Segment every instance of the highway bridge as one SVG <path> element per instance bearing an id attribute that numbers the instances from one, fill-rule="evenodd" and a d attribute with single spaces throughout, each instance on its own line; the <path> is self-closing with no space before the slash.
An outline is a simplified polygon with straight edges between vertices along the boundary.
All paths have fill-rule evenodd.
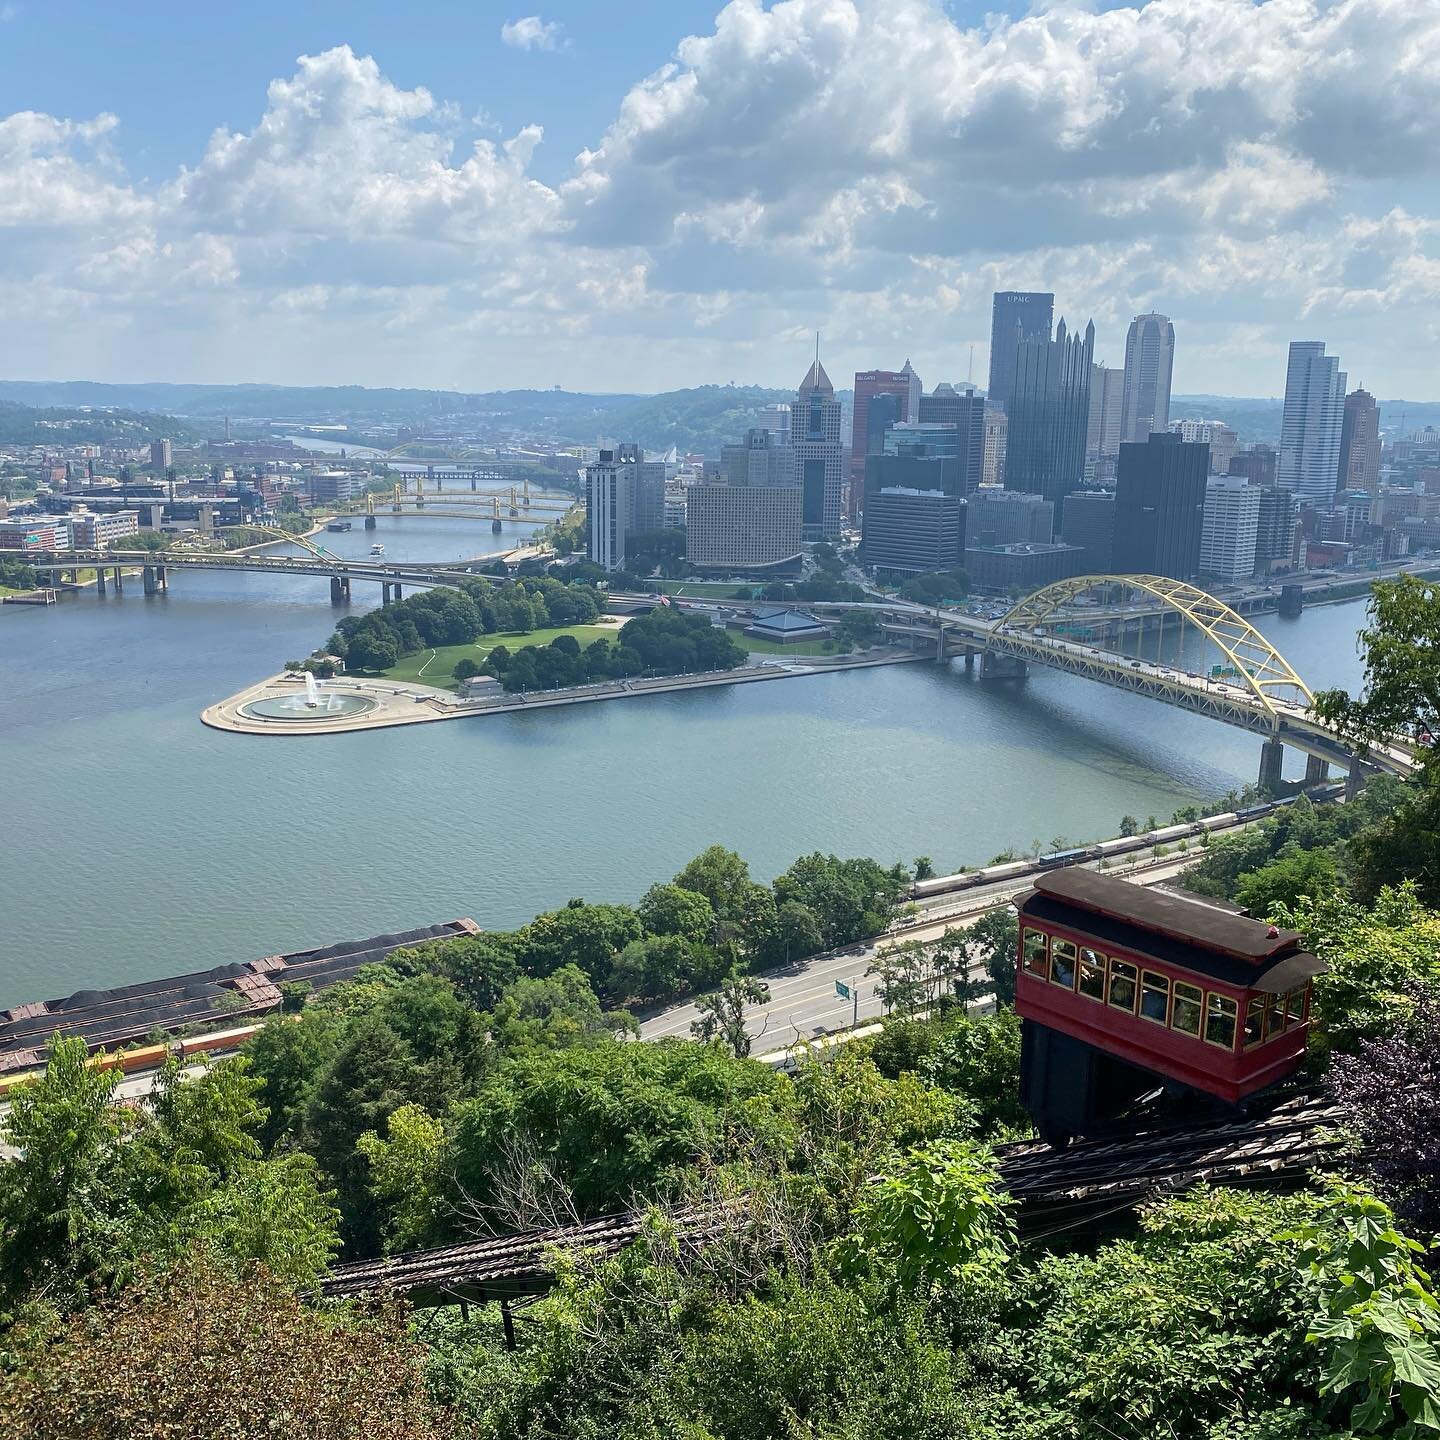
<path id="1" fill-rule="evenodd" d="M 96 571 L 98 592 L 104 595 L 108 576 L 118 590 L 123 590 L 124 571 L 139 569 L 146 595 L 167 590 L 170 571 L 209 571 L 312 576 L 330 580 L 332 601 L 348 600 L 352 580 L 381 583 L 385 600 L 403 598 L 403 587 L 454 584 L 459 577 L 477 572 L 480 567 L 521 552 L 511 551 L 455 562 L 416 562 L 348 559 L 332 556 L 311 545 L 309 555 L 238 554 L 201 554 L 179 551 L 66 551 L 44 559 L 27 557 L 27 562 L 36 572 L 60 579 L 86 568 Z M 284 537 L 301 543 L 299 537 Z"/>
<path id="2" fill-rule="evenodd" d="M 1058 669 L 1238 726 L 1264 738 L 1259 783 L 1272 788 L 1280 779 L 1285 744 L 1309 755 L 1306 783 L 1323 781 L 1330 764 L 1342 765 L 1358 785 L 1365 764 L 1406 776 L 1418 769 L 1417 748 L 1399 736 L 1371 746 L 1364 755 L 1312 713 L 1314 694 L 1290 664 L 1248 619 L 1198 587 L 1166 577 L 1139 575 L 1091 575 L 1055 582 L 1020 601 L 998 620 L 990 621 L 952 610 L 897 600 L 794 604 L 815 614 L 840 616 L 855 610 L 874 612 L 886 637 L 946 660 L 963 655 L 968 669 L 980 658 L 982 678 L 1022 680 L 1031 664 Z M 1164 619 L 1150 629 L 1156 640 L 1153 660 L 1123 653 L 1065 633 L 1099 618 L 1093 608 L 1077 608 L 1076 602 L 1099 591 L 1110 595 L 1123 587 L 1156 615 L 1177 617 L 1173 632 L 1199 634 L 1220 661 L 1218 674 L 1191 671 L 1163 659 Z M 1138 627 L 1148 620 L 1130 605 Z M 700 602 L 675 600 L 675 604 L 694 607 Z"/>

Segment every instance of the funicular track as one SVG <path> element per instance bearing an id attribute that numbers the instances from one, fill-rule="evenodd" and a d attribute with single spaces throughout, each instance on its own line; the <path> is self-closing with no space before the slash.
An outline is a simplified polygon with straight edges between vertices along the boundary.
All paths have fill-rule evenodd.
<path id="1" fill-rule="evenodd" d="M 1335 1160 L 1343 1143 L 1335 1132 L 1339 1108 L 1312 1090 L 1291 1090 L 1262 1112 L 1193 1125 L 1142 1122 L 1125 1132 L 1083 1140 L 1059 1151 L 1037 1141 L 997 1146 L 999 1169 L 1014 1201 L 1021 1241 L 1036 1242 L 1063 1231 L 1082 1229 L 1148 1201 L 1201 1183 L 1230 1186 L 1299 1186 L 1308 1174 Z M 515 1299 L 544 1292 L 554 1283 L 556 1252 L 613 1255 L 640 1236 L 645 1218 L 638 1212 L 606 1216 L 584 1223 L 337 1266 L 318 1286 L 321 1297 L 341 1299 L 380 1293 L 403 1296 L 419 1306 Z M 699 1247 L 734 1225 L 733 1217 L 717 1204 L 676 1209 L 670 1217 L 686 1244 Z"/>

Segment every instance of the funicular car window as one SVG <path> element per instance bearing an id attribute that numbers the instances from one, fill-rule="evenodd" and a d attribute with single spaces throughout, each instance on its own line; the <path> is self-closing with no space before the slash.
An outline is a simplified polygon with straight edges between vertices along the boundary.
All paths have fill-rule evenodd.
<path id="1" fill-rule="evenodd" d="M 1134 965 L 1112 958 L 1110 965 L 1110 974 L 1108 998 L 1110 1006 L 1133 1013 L 1135 1008 L 1137 989 L 1137 969 Z"/>
<path id="2" fill-rule="evenodd" d="M 1210 992 L 1206 998 L 1205 1029 L 1204 1037 L 1207 1042 L 1230 1050 L 1234 1049 L 1237 1014 L 1237 1006 L 1235 1000 Z"/>
<path id="3" fill-rule="evenodd" d="M 1169 1004 L 1169 978 L 1157 972 L 1145 971 L 1143 975 L 1140 1010 L 1141 1017 L 1163 1025 L 1167 1023 Z"/>
<path id="4" fill-rule="evenodd" d="M 1076 947 L 1072 942 L 1055 937 L 1051 943 L 1050 979 L 1052 983 L 1069 989 L 1074 989 L 1076 972 Z"/>
<path id="5" fill-rule="evenodd" d="M 1179 1032 L 1198 1037 L 1201 1032 L 1202 1006 L 1202 992 L 1200 988 L 1177 980 L 1174 985 L 1174 996 L 1171 1019 L 1171 1027 Z"/>
<path id="6" fill-rule="evenodd" d="M 1264 1028 L 1266 1001 L 1264 996 L 1256 995 L 1250 997 L 1246 1008 L 1243 1045 L 1247 1048 L 1259 1043 L 1264 1037 Z"/>
<path id="7" fill-rule="evenodd" d="M 1088 947 L 1080 947 L 1078 987 L 1079 993 L 1093 1000 L 1103 1002 L 1105 995 L 1106 969 L 1106 960 L 1103 955 Z"/>
<path id="8" fill-rule="evenodd" d="M 1306 999 L 1308 988 L 1308 984 L 1291 990 L 1285 998 L 1285 1007 L 1287 1018 L 1287 1023 L 1292 1026 L 1302 1023 L 1305 1017 Z"/>
<path id="9" fill-rule="evenodd" d="M 1047 973 L 1047 964 L 1048 940 L 1045 934 L 1037 930 L 1027 929 L 1024 934 L 1023 963 L 1026 971 L 1043 979 Z"/>

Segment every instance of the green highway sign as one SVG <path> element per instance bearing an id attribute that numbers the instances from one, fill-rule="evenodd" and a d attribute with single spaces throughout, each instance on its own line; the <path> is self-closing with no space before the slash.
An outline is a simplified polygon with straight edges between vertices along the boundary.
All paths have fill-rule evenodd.
<path id="1" fill-rule="evenodd" d="M 835 990 L 838 997 L 844 999 L 848 1000 L 852 998 L 852 991 L 850 985 L 843 981 L 835 980 Z"/>

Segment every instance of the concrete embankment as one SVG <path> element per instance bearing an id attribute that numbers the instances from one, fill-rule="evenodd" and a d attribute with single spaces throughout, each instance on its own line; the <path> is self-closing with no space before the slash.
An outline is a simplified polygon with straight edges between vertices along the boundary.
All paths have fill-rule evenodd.
<path id="1" fill-rule="evenodd" d="M 921 656 L 889 653 L 815 663 L 799 657 L 779 663 L 749 665 L 730 671 L 609 682 L 563 690 L 462 700 L 443 690 L 406 682 L 345 677 L 324 684 L 335 693 L 359 695 L 376 703 L 363 714 L 307 719 L 297 707 L 296 718 L 264 718 L 245 712 L 255 701 L 296 696 L 301 677 L 285 674 L 273 676 L 202 711 L 200 718 L 208 726 L 236 733 L 291 736 L 334 734 L 404 725 L 538 710 L 609 700 L 791 678 L 884 665 L 915 662 Z"/>

